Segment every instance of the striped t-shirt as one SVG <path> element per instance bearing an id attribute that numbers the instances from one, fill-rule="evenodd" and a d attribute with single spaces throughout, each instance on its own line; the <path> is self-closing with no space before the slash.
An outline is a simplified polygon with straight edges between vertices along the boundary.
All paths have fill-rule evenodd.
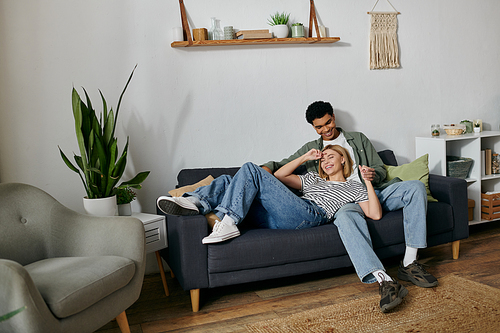
<path id="1" fill-rule="evenodd" d="M 318 173 L 314 172 L 309 172 L 306 174 L 300 176 L 302 187 L 303 198 L 313 201 L 319 206 L 325 210 L 329 219 L 332 219 L 337 211 L 344 205 L 348 203 L 357 203 L 365 201 L 368 201 L 368 195 L 365 187 L 360 183 L 356 181 L 350 180 L 343 182 L 328 181 L 320 177 Z"/>

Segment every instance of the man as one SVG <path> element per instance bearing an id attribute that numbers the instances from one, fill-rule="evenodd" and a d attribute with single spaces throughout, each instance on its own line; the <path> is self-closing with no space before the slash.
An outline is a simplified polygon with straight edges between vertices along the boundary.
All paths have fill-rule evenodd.
<path id="1" fill-rule="evenodd" d="M 406 249 L 404 257 L 398 269 L 398 278 L 405 281 L 410 281 L 418 286 L 427 288 L 438 285 L 437 279 L 425 270 L 417 261 L 417 249 L 426 247 L 426 225 L 427 197 L 425 187 L 421 181 L 407 181 L 403 182 L 396 178 L 386 183 L 386 170 L 382 161 L 369 139 L 363 134 L 359 132 L 347 132 L 336 126 L 336 121 L 332 105 L 327 102 L 318 101 L 311 104 L 306 111 L 306 119 L 320 135 L 319 139 L 307 143 L 291 156 L 279 162 L 270 161 L 262 166 L 266 171 L 273 173 L 283 165 L 314 148 L 320 150 L 328 144 L 337 144 L 347 149 L 355 163 L 353 167 L 354 173 L 348 178 L 361 182 L 358 165 L 364 165 L 368 166 L 366 179 L 370 180 L 374 186 L 378 197 L 383 209 L 387 211 L 393 211 L 403 208 L 404 226 Z M 362 283 L 371 283 L 378 282 L 381 296 L 380 307 L 383 312 L 387 312 L 397 306 L 408 293 L 407 289 L 387 274 L 382 264 L 373 250 L 370 236 L 365 218 L 359 205 L 350 203 L 344 206 L 335 214 L 334 224 L 338 227 L 340 236 L 358 275 Z M 318 170 L 318 161 L 309 161 L 304 164 L 308 171 Z"/>

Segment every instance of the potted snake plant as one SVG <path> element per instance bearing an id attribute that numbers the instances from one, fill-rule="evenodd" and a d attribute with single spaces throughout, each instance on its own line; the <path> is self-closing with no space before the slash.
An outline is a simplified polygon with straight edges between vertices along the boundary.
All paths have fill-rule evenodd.
<path id="1" fill-rule="evenodd" d="M 151 172 L 147 171 L 141 172 L 128 181 L 118 184 L 125 170 L 127 159 L 129 137 L 120 155 L 115 133 L 121 101 L 137 66 L 133 70 L 120 96 L 115 113 L 111 107 L 108 113 L 107 103 L 101 91 L 100 92 L 103 106 L 103 110 L 98 118 L 87 93 L 84 88 L 86 104 L 80 97 L 74 87 L 72 91 L 72 105 L 75 124 L 75 129 L 80 155 L 74 154 L 74 165 L 59 147 L 61 157 L 68 168 L 78 174 L 84 186 L 86 193 L 84 200 L 84 207 L 88 214 L 105 216 L 117 214 L 116 191 L 123 188 L 131 188 L 140 189 L 142 183 Z"/>

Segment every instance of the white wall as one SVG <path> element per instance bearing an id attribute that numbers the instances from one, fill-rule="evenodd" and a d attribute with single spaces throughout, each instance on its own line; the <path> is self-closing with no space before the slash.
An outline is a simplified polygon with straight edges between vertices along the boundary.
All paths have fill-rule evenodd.
<path id="1" fill-rule="evenodd" d="M 465 118 L 482 118 L 486 129 L 498 130 L 500 119 L 500 43 L 499 0 L 392 1 L 399 12 L 399 38 L 402 69 L 370 72 L 368 65 L 369 12 L 375 1 L 316 0 L 318 15 L 332 36 L 342 37 L 339 43 L 313 46 L 267 46 L 211 47 L 183 49 L 170 47 L 172 26 L 180 26 L 179 1 L 151 0 L 0 0 L 0 182 L 27 182 L 43 189 L 71 208 L 82 212 L 83 187 L 77 175 L 66 168 L 59 155 L 58 145 L 68 154 L 77 150 L 71 107 L 71 89 L 85 87 L 100 111 L 99 88 L 114 107 L 134 65 L 138 67 L 123 101 L 118 132 L 121 149 L 128 134 L 131 142 L 127 177 L 144 170 L 152 170 L 133 208 L 153 213 L 155 198 L 175 186 L 177 173 L 181 168 L 240 165 L 247 161 L 259 163 L 288 156 L 303 143 L 316 138 L 316 134 L 303 118 L 306 107 L 315 100 L 328 100 L 335 106 L 338 124 L 348 130 L 362 131 L 371 138 L 377 149 L 393 148 L 401 164 L 414 160 L 414 137 L 428 134 L 432 123 L 458 122 Z M 309 1 L 261 0 L 245 1 L 185 0 L 191 28 L 209 27 L 211 15 L 222 19 L 221 26 L 232 25 L 237 29 L 267 28 L 268 15 L 280 10 L 290 12 L 293 20 L 308 23 Z M 387 9 L 387 3 L 382 1 L 377 9 Z"/>

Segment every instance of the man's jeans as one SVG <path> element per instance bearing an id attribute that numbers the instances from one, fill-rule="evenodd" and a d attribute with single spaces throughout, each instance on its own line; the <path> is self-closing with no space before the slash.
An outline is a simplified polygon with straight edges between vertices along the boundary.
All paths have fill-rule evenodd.
<path id="1" fill-rule="evenodd" d="M 221 176 L 212 181 L 210 185 L 199 188 L 192 192 L 183 195 L 198 197 L 202 205 L 201 214 L 207 214 L 213 210 L 220 219 L 226 214 L 238 224 L 249 214 L 255 227 L 274 229 L 300 229 L 312 227 L 327 223 L 328 219 L 325 211 L 313 202 L 300 198 L 291 191 L 275 177 L 260 167 L 252 163 L 245 163 L 233 177 L 226 175 Z"/>
<path id="2" fill-rule="evenodd" d="M 406 246 L 417 248 L 426 248 L 426 224 L 427 200 L 426 189 L 422 182 L 417 180 L 400 182 L 391 185 L 381 191 L 376 191 L 377 195 L 384 211 L 394 211 L 403 208 L 403 222 Z M 350 203 L 344 206 L 336 212 L 334 223 L 338 228 L 340 236 L 358 275 L 362 282 L 367 283 L 372 283 L 377 280 L 372 273 L 377 270 L 384 270 L 384 267 L 374 252 L 371 239 L 363 212 L 359 205 Z M 377 221 L 374 223 L 383 223 Z"/>

